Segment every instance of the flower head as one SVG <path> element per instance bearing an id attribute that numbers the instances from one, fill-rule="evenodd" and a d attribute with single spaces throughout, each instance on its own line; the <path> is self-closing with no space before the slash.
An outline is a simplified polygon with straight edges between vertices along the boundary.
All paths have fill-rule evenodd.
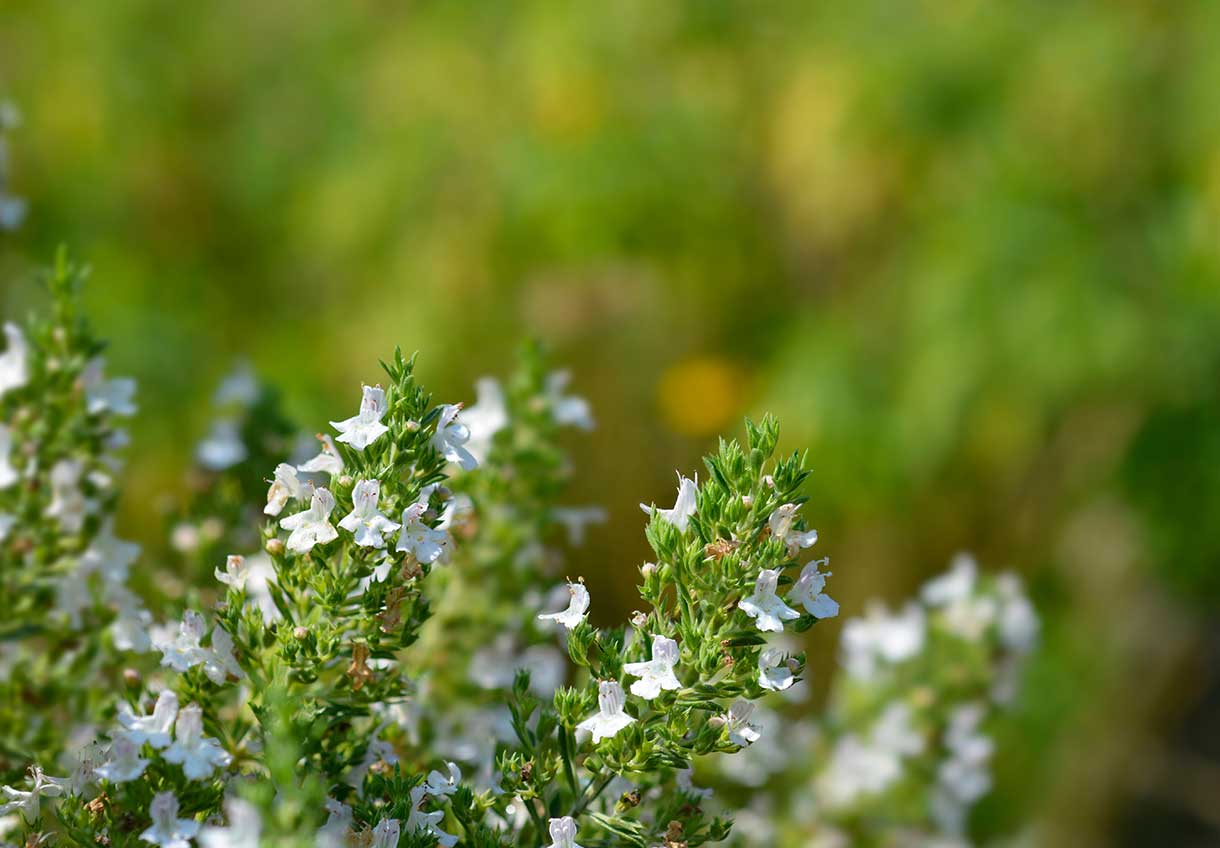
<path id="1" fill-rule="evenodd" d="M 171 743 L 171 733 L 178 711 L 178 700 L 174 691 L 167 689 L 160 692 L 151 714 L 143 715 L 136 714 L 130 705 L 124 701 L 118 704 L 118 720 L 124 729 L 121 735 L 137 746 L 146 743 L 156 749 L 165 749 Z"/>
<path id="2" fill-rule="evenodd" d="M 286 463 L 281 463 L 276 467 L 274 480 L 269 489 L 264 514 L 277 517 L 290 499 L 302 499 L 304 490 L 302 484 L 297 475 L 297 469 Z"/>
<path id="3" fill-rule="evenodd" d="M 378 508 L 380 485 L 378 479 L 357 481 L 353 491 L 353 510 L 339 522 L 339 527 L 355 534 L 355 544 L 365 547 L 383 548 L 385 544 L 383 535 L 398 529 L 400 525 L 388 519 Z"/>
<path id="4" fill-rule="evenodd" d="M 437 770 L 430 771 L 427 777 L 425 786 L 429 794 L 438 797 L 446 796 L 454 793 L 457 789 L 462 777 L 461 771 L 455 763 L 448 762 L 446 775 Z"/>
<path id="5" fill-rule="evenodd" d="M 802 605 L 809 614 L 819 619 L 829 618 L 838 615 L 839 604 L 823 592 L 830 572 L 820 573 L 819 566 L 829 561 L 824 559 L 808 563 L 804 566 L 798 579 L 786 597 L 789 602 Z"/>
<path id="6" fill-rule="evenodd" d="M 651 515 L 656 514 L 683 532 L 687 529 L 690 517 L 696 512 L 698 489 L 698 479 L 697 474 L 693 480 L 685 477 L 679 473 L 679 485 L 677 498 L 674 506 L 670 509 L 661 509 L 641 503 L 641 509 L 647 514 Z"/>
<path id="7" fill-rule="evenodd" d="M 16 468 L 11 464 L 10 457 L 12 446 L 12 431 L 6 426 L 0 423 L 0 489 L 8 488 L 19 480 L 19 474 Z"/>
<path id="8" fill-rule="evenodd" d="M 599 685 L 598 701 L 600 709 L 594 715 L 577 725 L 576 731 L 592 733 L 594 745 L 606 738 L 610 738 L 636 720 L 625 712 L 625 694 L 620 684 L 615 681 L 601 681 Z"/>
<path id="9" fill-rule="evenodd" d="M 783 630 L 783 622 L 799 618 L 799 613 L 789 607 L 775 594 L 779 573 L 777 569 L 763 569 L 757 578 L 754 592 L 750 597 L 740 600 L 737 606 L 754 620 L 759 630 L 766 632 L 779 632 Z"/>
<path id="10" fill-rule="evenodd" d="M 90 506 L 78 485 L 84 469 L 79 462 L 63 458 L 53 465 L 50 472 L 51 500 L 44 513 L 47 517 L 55 519 L 66 533 L 78 533 L 83 526 L 85 516 Z"/>
<path id="11" fill-rule="evenodd" d="M 178 818 L 179 803 L 173 792 L 162 792 L 155 795 L 150 807 L 149 814 L 153 824 L 140 835 L 141 840 L 166 848 L 189 848 L 191 839 L 198 833 L 199 823 L 192 819 Z"/>
<path id="12" fill-rule="evenodd" d="M 387 411 L 386 393 L 378 386 L 364 386 L 362 390 L 362 399 L 359 412 L 356 416 L 330 424 L 341 434 L 337 441 L 349 444 L 352 448 L 358 451 L 362 450 L 389 430 L 381 421 Z"/>
<path id="13" fill-rule="evenodd" d="M 465 446 L 470 437 L 470 431 L 465 424 L 457 420 L 462 408 L 460 404 L 444 404 L 441 409 L 432 440 L 432 446 L 449 461 L 458 464 L 463 470 L 470 471 L 477 467 L 478 461 Z"/>
<path id="14" fill-rule="evenodd" d="M 575 841 L 577 830 L 576 823 L 572 817 L 565 816 L 561 818 L 550 818 L 548 825 L 548 829 L 552 844 L 549 848 L 582 848 Z"/>
<path id="15" fill-rule="evenodd" d="M 741 747 L 746 747 L 755 742 L 760 738 L 759 728 L 749 722 L 754 712 L 755 706 L 752 702 L 739 698 L 734 700 L 726 714 L 708 720 L 714 725 L 728 728 L 730 742 Z"/>
<path id="16" fill-rule="evenodd" d="M 69 780 L 60 778 L 53 778 L 46 775 L 41 768 L 35 765 L 30 767 L 29 771 L 31 786 L 30 790 L 20 790 L 10 786 L 0 787 L 0 792 L 6 800 L 0 806 L 0 817 L 19 811 L 27 823 L 31 823 L 37 819 L 40 811 L 40 798 L 45 797 L 60 797 L 69 787 Z"/>
<path id="17" fill-rule="evenodd" d="M 225 801 L 225 809 L 229 824 L 225 827 L 206 826 L 199 832 L 199 843 L 202 848 L 259 848 L 262 825 L 261 815 L 255 806 L 241 798 L 230 798 Z"/>
<path id="18" fill-rule="evenodd" d="M 11 390 L 23 387 L 28 382 L 29 376 L 28 354 L 29 350 L 28 344 L 19 326 L 7 321 L 2 327 L 8 343 L 6 349 L 0 357 L 0 396 Z"/>
<path id="19" fill-rule="evenodd" d="M 793 526 L 797 517 L 798 505 L 789 503 L 782 505 L 774 510 L 769 517 L 768 525 L 773 537 L 784 543 L 789 557 L 795 557 L 800 549 L 811 547 L 817 541 L 818 535 L 816 530 L 800 531 L 795 530 Z"/>
<path id="20" fill-rule="evenodd" d="M 324 473 L 336 476 L 342 473 L 344 465 L 332 438 L 325 434 L 318 434 L 317 437 L 322 444 L 320 451 L 316 456 L 297 467 L 298 471 L 309 473 Z"/>
<path id="21" fill-rule="evenodd" d="M 129 416 L 135 414 L 137 408 L 132 400 L 136 389 L 136 382 L 130 378 L 105 379 L 103 375 L 104 361 L 103 357 L 95 357 L 87 365 L 81 377 L 84 388 L 87 412 L 92 415 L 108 411 L 114 415 Z"/>
<path id="22" fill-rule="evenodd" d="M 337 531 L 328 519 L 335 506 L 335 499 L 327 488 L 318 488 L 313 492 L 310 507 L 306 510 L 281 520 L 280 527 L 291 531 L 286 544 L 288 550 L 301 554 L 307 553 L 317 544 L 325 544 L 338 537 Z"/>
<path id="23" fill-rule="evenodd" d="M 445 530 L 428 526 L 422 520 L 427 508 L 427 497 L 425 494 L 420 501 L 404 509 L 396 550 L 411 553 L 419 563 L 432 563 L 438 560 L 444 560 L 448 552 L 449 536 Z"/>
<path id="24" fill-rule="evenodd" d="M 248 450 L 242 440 L 239 423 L 235 419 L 223 418 L 214 421 L 208 434 L 196 447 L 196 459 L 201 466 L 212 471 L 222 471 L 241 463 L 248 455 Z"/>
<path id="25" fill-rule="evenodd" d="M 203 736 L 202 719 L 202 709 L 196 704 L 192 704 L 180 710 L 175 723 L 175 741 L 162 755 L 167 762 L 180 764 L 187 779 L 199 780 L 209 777 L 215 768 L 227 766 L 231 759 L 230 755 L 222 749 L 215 739 Z"/>
<path id="26" fill-rule="evenodd" d="M 656 633 L 653 637 L 652 650 L 652 660 L 643 662 L 628 663 L 623 666 L 624 673 L 640 679 L 631 685 L 630 692 L 649 701 L 658 696 L 662 690 L 673 691 L 681 688 L 681 684 L 673 670 L 679 659 L 679 650 L 677 641 Z"/>
<path id="27" fill-rule="evenodd" d="M 588 591 L 583 583 L 574 583 L 569 582 L 568 587 L 570 595 L 569 605 L 565 610 L 555 613 L 537 615 L 539 620 L 556 622 L 570 631 L 576 628 L 585 617 L 590 604 L 590 597 Z"/>
<path id="28" fill-rule="evenodd" d="M 372 848 L 397 848 L 400 834 L 400 820 L 391 818 L 382 818 L 372 830 Z"/>
<path id="29" fill-rule="evenodd" d="M 457 844 L 457 837 L 440 829 L 439 824 L 444 818 L 444 811 L 436 811 L 426 812 L 422 810 L 422 805 L 428 791 L 425 786 L 416 786 L 410 791 L 411 811 L 406 824 L 406 829 L 408 833 L 422 832 L 431 834 L 442 848 L 451 848 Z"/>
<path id="30" fill-rule="evenodd" d="M 81 556 L 81 565 L 86 573 L 99 573 L 108 583 L 117 584 L 124 583 L 128 576 L 130 566 L 139 555 L 141 550 L 140 545 L 118 539 L 113 532 L 113 520 L 108 518 L 89 546 Z"/>
<path id="31" fill-rule="evenodd" d="M 214 576 L 221 583 L 239 591 L 244 589 L 249 572 L 245 557 L 238 555 L 230 555 L 226 557 L 225 570 L 221 572 L 219 568 L 214 569 Z"/>
<path id="32" fill-rule="evenodd" d="M 167 628 L 156 628 L 152 638 L 153 647 L 162 652 L 161 665 L 169 667 L 180 673 L 205 661 L 206 650 L 201 647 L 200 642 L 206 631 L 206 622 L 200 613 L 189 609 L 183 612 L 183 618 L 175 635 L 170 636 Z"/>
<path id="33" fill-rule="evenodd" d="M 464 409 L 461 414 L 462 420 L 470 432 L 466 447 L 480 464 L 485 461 L 491 449 L 494 436 L 509 424 L 509 416 L 503 389 L 496 379 L 489 377 L 482 377 L 475 383 L 477 403 Z"/>
<path id="34" fill-rule="evenodd" d="M 759 670 L 758 682 L 762 688 L 772 691 L 783 691 L 789 689 L 796 681 L 795 674 L 800 665 L 796 660 L 787 658 L 784 651 L 775 647 L 766 647 L 760 653 L 758 662 Z"/>
<path id="35" fill-rule="evenodd" d="M 139 778 L 144 772 L 150 761 L 140 756 L 140 746 L 126 735 L 118 735 L 112 742 L 105 761 L 93 770 L 97 776 L 115 784 L 127 782 Z"/>
<path id="36" fill-rule="evenodd" d="M 557 424 L 574 426 L 584 430 L 593 430 L 595 426 L 589 403 L 585 398 L 574 395 L 565 395 L 564 391 L 570 381 L 570 373 L 565 370 L 551 372 L 546 378 L 545 396 L 549 402 L 553 419 Z"/>

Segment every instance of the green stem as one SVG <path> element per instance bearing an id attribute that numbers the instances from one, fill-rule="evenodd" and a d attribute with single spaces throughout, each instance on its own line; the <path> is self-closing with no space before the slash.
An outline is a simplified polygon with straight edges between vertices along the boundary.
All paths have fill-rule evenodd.
<path id="1" fill-rule="evenodd" d="M 560 727 L 559 737 L 560 750 L 564 765 L 565 774 L 574 797 L 579 797 L 580 792 L 572 761 L 571 731 L 565 727 Z"/>

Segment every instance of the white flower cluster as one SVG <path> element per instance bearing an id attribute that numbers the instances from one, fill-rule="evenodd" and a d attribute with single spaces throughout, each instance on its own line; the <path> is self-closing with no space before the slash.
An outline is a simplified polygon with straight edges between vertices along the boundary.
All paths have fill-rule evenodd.
<path id="1" fill-rule="evenodd" d="M 24 199 L 13 194 L 11 190 L 11 175 L 10 150 L 6 136 L 8 132 L 19 127 L 21 123 L 21 116 L 16 106 L 8 101 L 0 101 L 0 231 L 18 229 L 25 217 L 28 205 Z"/>

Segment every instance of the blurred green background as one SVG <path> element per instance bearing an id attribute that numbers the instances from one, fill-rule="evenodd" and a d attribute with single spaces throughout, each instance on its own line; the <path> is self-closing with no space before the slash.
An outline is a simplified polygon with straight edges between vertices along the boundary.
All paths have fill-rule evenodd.
<path id="1" fill-rule="evenodd" d="M 359 384 L 395 344 L 421 351 L 421 374 L 443 400 L 473 400 L 473 379 L 501 372 L 523 336 L 544 339 L 594 405 L 600 429 L 571 443 L 579 473 L 572 503 L 602 503 L 612 516 L 573 561 L 594 588 L 594 620 L 611 621 L 632 604 L 634 567 L 646 554 L 638 501 L 665 501 L 720 431 L 737 431 L 742 414 L 778 413 L 788 447 L 809 447 L 814 469 L 808 512 L 835 570 L 834 593 L 850 616 L 872 595 L 900 600 L 962 548 L 1026 575 L 1048 622 L 1020 717 L 1003 754 L 1000 790 L 983 809 L 984 830 L 999 831 L 1034 817 L 1042 844 L 1220 844 L 1220 682 L 1220 117 L 1220 5 L 1203 2 L 655 2 L 494 4 L 219 0 L 197 5 L 139 0 L 6 0 L 0 4 L 0 89 L 26 116 L 12 137 L 14 188 L 31 202 L 25 226 L 0 238 L 0 307 L 14 315 L 39 302 L 34 270 L 63 242 L 96 269 L 89 297 L 98 328 L 112 339 L 111 368 L 142 383 L 124 530 L 155 552 L 165 544 L 148 508 L 177 495 L 216 380 L 241 357 L 282 385 L 291 413 L 312 426 L 355 412 Z M 814 687 L 833 669 L 833 627 L 817 632 Z"/>

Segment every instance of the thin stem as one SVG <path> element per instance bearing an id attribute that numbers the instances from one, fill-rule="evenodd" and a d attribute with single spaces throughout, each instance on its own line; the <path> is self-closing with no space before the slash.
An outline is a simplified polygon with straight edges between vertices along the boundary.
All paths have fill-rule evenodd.
<path id="1" fill-rule="evenodd" d="M 613 773 L 609 773 L 600 777 L 595 777 L 591 779 L 580 801 L 570 814 L 572 818 L 576 818 L 584 812 L 593 801 L 597 799 L 613 779 Z"/>
<path id="2" fill-rule="evenodd" d="M 578 797 L 580 793 L 579 786 L 573 766 L 571 750 L 571 731 L 565 727 L 561 727 L 559 734 L 560 751 L 563 761 L 565 774 L 574 797 Z"/>

